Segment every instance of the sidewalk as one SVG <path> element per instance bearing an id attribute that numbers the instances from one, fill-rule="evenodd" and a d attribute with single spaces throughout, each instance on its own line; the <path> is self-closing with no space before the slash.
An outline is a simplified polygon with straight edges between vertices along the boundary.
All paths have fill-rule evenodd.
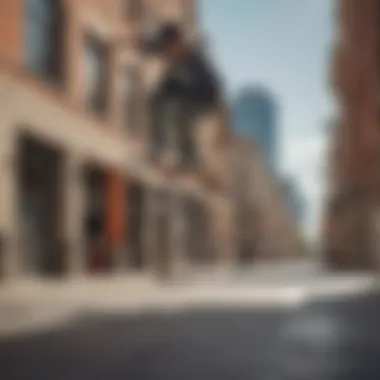
<path id="1" fill-rule="evenodd" d="M 230 278 L 218 277 L 218 280 L 194 283 L 177 281 L 165 283 L 158 283 L 148 277 L 124 275 L 120 277 L 89 279 L 88 278 L 57 282 L 52 281 L 46 282 L 27 280 L 1 285 L 0 290 L 0 337 L 4 337 L 57 327 L 71 321 L 83 313 L 109 313 L 172 312 L 195 308 L 226 307 L 294 307 L 313 297 L 324 297 L 339 296 L 370 291 L 378 288 L 378 280 L 370 276 L 319 277 L 307 283 L 281 284 L 259 278 L 253 278 L 250 283 L 232 283 Z"/>

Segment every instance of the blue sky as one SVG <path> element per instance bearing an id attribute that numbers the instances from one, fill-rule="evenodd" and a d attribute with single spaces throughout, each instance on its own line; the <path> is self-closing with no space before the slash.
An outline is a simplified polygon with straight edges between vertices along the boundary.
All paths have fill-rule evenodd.
<path id="1" fill-rule="evenodd" d="M 280 130 L 282 166 L 283 171 L 296 177 L 308 201 L 308 221 L 305 229 L 309 235 L 314 236 L 317 230 L 320 204 L 324 186 L 324 158 L 326 125 L 333 114 L 333 109 L 328 84 L 329 59 L 333 34 L 333 0 L 199 0 L 201 25 L 209 41 L 211 50 L 221 72 L 225 77 L 226 85 L 232 97 L 241 87 L 257 84 L 267 86 L 275 96 L 280 106 Z"/>

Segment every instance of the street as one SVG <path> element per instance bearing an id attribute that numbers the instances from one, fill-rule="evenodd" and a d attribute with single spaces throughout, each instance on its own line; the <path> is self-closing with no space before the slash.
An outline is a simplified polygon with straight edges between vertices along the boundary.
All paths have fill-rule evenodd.
<path id="1" fill-rule="evenodd" d="M 246 308 L 199 310 L 138 315 L 83 315 L 70 325 L 53 331 L 5 340 L 0 344 L 0 378 L 8 380 L 36 379 L 75 380 L 117 380 L 121 379 L 144 380 L 158 379 L 169 380 L 179 379 L 192 380 L 254 379 L 337 380 L 378 379 L 380 372 L 378 361 L 380 350 L 380 335 L 377 328 L 380 315 L 379 295 L 375 293 L 341 299 L 312 301 L 298 308 Z"/>
<path id="2" fill-rule="evenodd" d="M 163 379 L 167 380 L 176 379 L 246 379 L 259 378 L 265 373 L 273 351 L 274 339 L 288 312 L 273 310 L 247 310 L 196 312 L 181 314 L 161 315 L 98 317 L 85 317 L 71 326 L 58 331 L 10 341 L 0 344 L 0 378 L 10 380 L 29 379 L 82 380 Z"/>

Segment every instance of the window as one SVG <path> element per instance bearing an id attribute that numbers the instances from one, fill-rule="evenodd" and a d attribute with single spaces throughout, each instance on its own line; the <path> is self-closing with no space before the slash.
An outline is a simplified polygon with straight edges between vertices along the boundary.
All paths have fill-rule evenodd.
<path id="1" fill-rule="evenodd" d="M 153 10 L 151 9 L 145 9 L 143 17 L 143 27 L 144 31 L 147 35 L 151 35 L 155 33 L 158 27 L 158 21 L 157 16 Z"/>
<path id="2" fill-rule="evenodd" d="M 143 44 L 146 46 L 142 46 L 142 50 L 145 52 L 157 53 L 157 37 L 156 35 L 158 31 L 159 26 L 158 19 L 156 15 L 151 8 L 144 9 L 144 14 L 142 18 L 140 23 L 140 27 L 143 39 Z"/>
<path id="3" fill-rule="evenodd" d="M 139 114 L 141 103 L 140 90 L 141 92 L 140 81 L 140 75 L 139 71 L 137 67 L 128 68 L 124 76 L 123 81 L 123 106 L 124 126 L 128 132 L 136 132 L 139 126 L 140 121 Z"/>
<path id="4" fill-rule="evenodd" d="M 127 19 L 130 20 L 139 20 L 142 14 L 142 1 L 144 0 L 122 0 L 123 1 L 124 15 L 125 13 Z"/>
<path id="5" fill-rule="evenodd" d="M 88 108 L 100 116 L 104 116 L 106 114 L 108 107 L 109 71 L 109 52 L 108 48 L 103 42 L 91 37 L 87 37 L 85 41 L 85 101 Z"/>
<path id="6" fill-rule="evenodd" d="M 60 0 L 25 0 L 26 12 L 26 63 L 30 70 L 37 74 L 56 82 L 61 80 L 63 72 L 64 30 L 64 14 Z"/>

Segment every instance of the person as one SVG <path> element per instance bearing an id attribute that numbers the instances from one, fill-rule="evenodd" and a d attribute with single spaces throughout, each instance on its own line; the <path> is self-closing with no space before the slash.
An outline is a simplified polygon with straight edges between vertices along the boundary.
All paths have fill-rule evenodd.
<path id="1" fill-rule="evenodd" d="M 156 35 L 155 41 L 148 44 L 150 51 L 162 56 L 167 61 L 167 69 L 152 96 L 151 102 L 152 106 L 151 135 L 152 135 L 151 158 L 155 161 L 164 148 L 168 141 L 168 129 L 165 123 L 169 118 L 175 127 L 175 133 L 180 152 L 182 172 L 193 171 L 198 163 L 194 135 L 194 128 L 199 117 L 220 107 L 222 95 L 221 85 L 218 77 L 214 69 L 201 50 L 187 42 L 181 30 L 176 24 L 169 23 L 162 26 Z"/>

